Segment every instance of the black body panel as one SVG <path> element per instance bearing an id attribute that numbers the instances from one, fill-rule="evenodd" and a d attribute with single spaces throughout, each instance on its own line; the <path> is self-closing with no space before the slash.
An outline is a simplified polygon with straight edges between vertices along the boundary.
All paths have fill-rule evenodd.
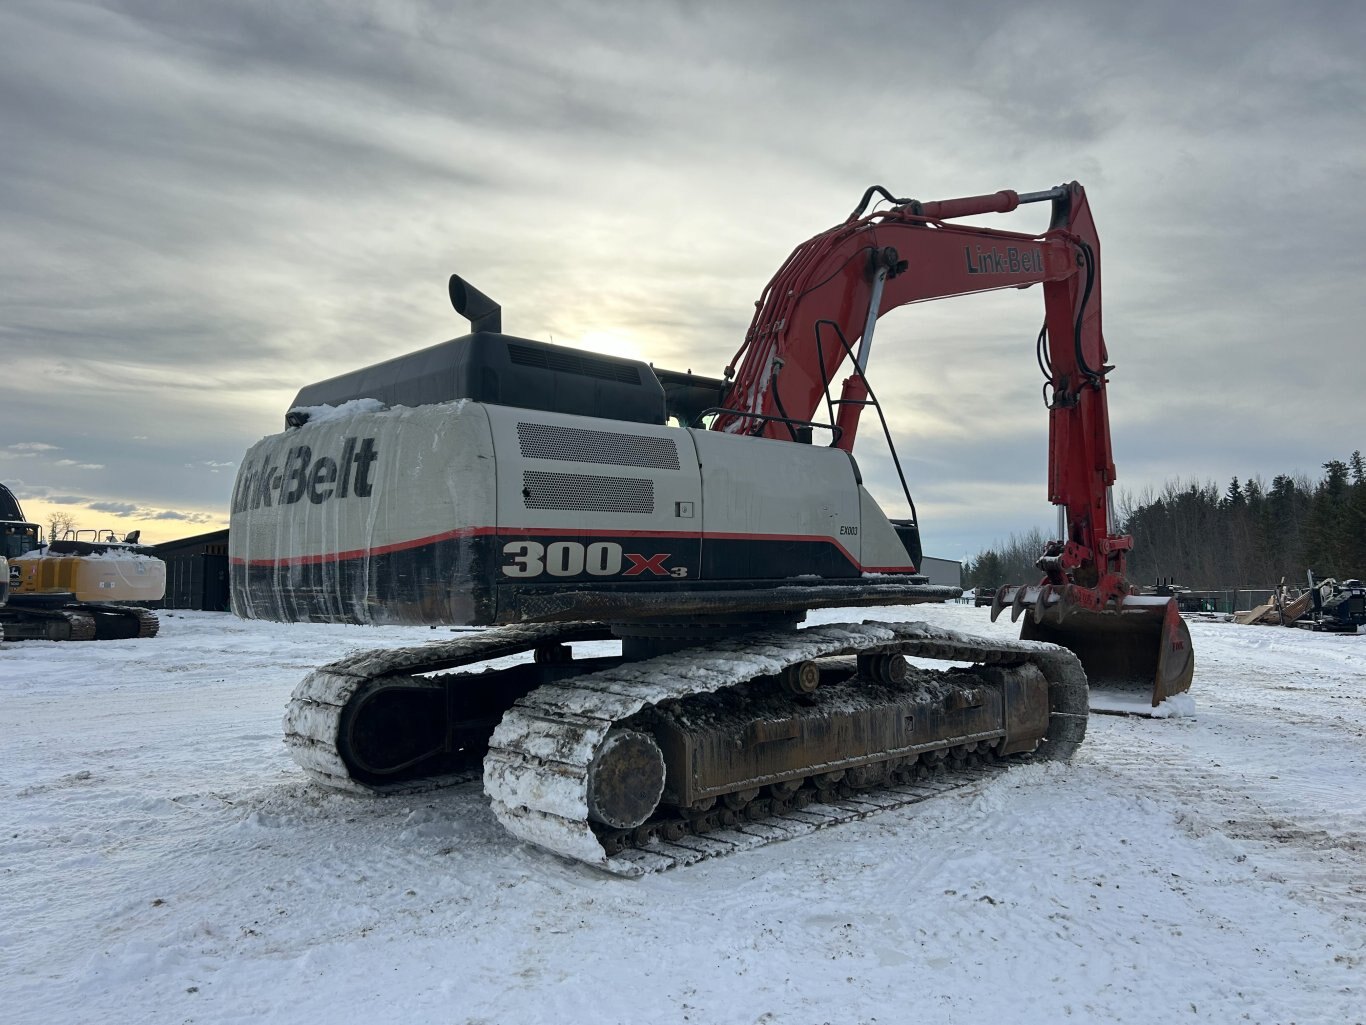
<path id="1" fill-rule="evenodd" d="M 959 595 L 959 589 L 929 586 L 923 576 L 907 574 L 900 583 L 862 581 L 856 568 L 827 541 L 776 539 L 705 539 L 671 536 L 597 536 L 481 533 L 433 540 L 416 546 L 354 558 L 304 561 L 285 566 L 232 564 L 233 607 L 252 618 L 292 621 L 485 626 L 499 623 L 645 619 L 716 611 L 722 605 L 755 610 L 942 601 Z M 555 575 L 552 554 L 562 546 L 606 545 L 621 556 L 612 575 Z M 698 570 L 707 564 L 709 548 L 726 574 L 709 578 Z M 772 576 L 742 576 L 736 571 L 743 566 Z M 520 568 L 529 575 L 518 577 L 507 573 Z"/>
<path id="2" fill-rule="evenodd" d="M 828 540 L 725 538 L 707 538 L 702 550 L 702 575 L 705 580 L 769 580 L 814 575 L 826 579 L 847 579 L 861 577 L 861 570 L 844 551 Z"/>
<path id="3" fill-rule="evenodd" d="M 482 331 L 303 387 L 296 397 L 292 407 L 335 406 L 354 399 L 373 398 L 387 405 L 412 407 L 441 403 L 463 398 L 491 404 L 652 424 L 665 424 L 665 392 L 648 363 Z"/>
<path id="4" fill-rule="evenodd" d="M 307 621 L 377 624 L 453 624 L 488 625 L 494 622 L 495 599 L 489 584 L 493 569 L 485 563 L 492 548 L 488 538 L 475 536 L 444 539 L 363 557 L 301 561 L 283 565 L 249 565 L 234 561 L 230 568 L 232 607 L 238 615 L 284 622 Z"/>

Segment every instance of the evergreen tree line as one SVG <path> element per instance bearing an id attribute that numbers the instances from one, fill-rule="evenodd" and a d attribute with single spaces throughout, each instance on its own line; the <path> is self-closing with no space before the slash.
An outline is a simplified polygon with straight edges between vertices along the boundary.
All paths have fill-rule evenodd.
<path id="1" fill-rule="evenodd" d="M 1284 578 L 1289 584 L 1301 584 L 1310 568 L 1319 577 L 1366 579 L 1366 464 L 1359 449 L 1345 462 L 1333 459 L 1323 465 L 1324 475 L 1317 481 L 1281 474 L 1273 478 L 1269 487 L 1258 476 L 1241 483 L 1235 476 L 1225 490 L 1212 483 L 1168 481 L 1160 491 L 1120 497 L 1119 530 L 1132 536 L 1135 544 L 1127 565 L 1131 582 L 1145 585 L 1165 578 L 1196 590 L 1275 586 Z M 1035 583 L 1041 575 L 1034 565 L 1047 539 L 1037 527 L 981 552 L 964 566 L 964 586 L 995 588 L 1003 583 Z"/>

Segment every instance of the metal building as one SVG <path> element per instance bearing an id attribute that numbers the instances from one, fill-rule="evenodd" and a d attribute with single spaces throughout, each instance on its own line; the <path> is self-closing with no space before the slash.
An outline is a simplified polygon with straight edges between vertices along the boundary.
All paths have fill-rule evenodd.
<path id="1" fill-rule="evenodd" d="M 931 584 L 958 587 L 962 587 L 962 566 L 960 562 L 945 559 L 923 556 L 920 571 L 928 577 Z"/>
<path id="2" fill-rule="evenodd" d="M 190 537 L 154 546 L 154 553 L 167 564 L 166 594 L 159 607 L 170 609 L 187 609 L 211 611 L 227 611 L 230 607 L 228 560 L 228 530 L 224 530 Z"/>

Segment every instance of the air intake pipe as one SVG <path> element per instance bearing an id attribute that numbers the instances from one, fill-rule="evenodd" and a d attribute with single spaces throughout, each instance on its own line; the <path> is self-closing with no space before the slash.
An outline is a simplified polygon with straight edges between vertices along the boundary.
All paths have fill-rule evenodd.
<path id="1" fill-rule="evenodd" d="M 470 321 L 472 333 L 486 332 L 501 333 L 501 306 L 459 276 L 452 274 L 449 281 L 449 294 L 452 305 L 456 312 Z"/>

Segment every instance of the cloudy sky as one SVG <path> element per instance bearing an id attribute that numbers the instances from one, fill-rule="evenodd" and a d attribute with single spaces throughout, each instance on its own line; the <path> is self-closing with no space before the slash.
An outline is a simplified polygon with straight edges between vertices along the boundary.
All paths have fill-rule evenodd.
<path id="1" fill-rule="evenodd" d="M 0 5 L 0 429 L 0 472 L 35 521 L 65 510 L 82 526 L 138 527 L 154 542 L 223 527 L 237 460 L 258 437 L 275 431 L 299 386 L 465 332 L 444 294 L 455 271 L 501 302 L 507 332 L 718 374 L 742 338 L 759 291 L 795 244 L 843 218 L 870 183 L 924 200 L 1082 181 L 1102 237 L 1115 455 L 1122 487 L 1137 494 L 1170 478 L 1213 480 L 1304 471 L 1364 447 L 1362 335 L 1366 321 L 1366 9 L 1360 2 L 1004 2 L 759 3 L 227 2 L 15 2 Z M 1035 288 L 896 310 L 881 324 L 870 376 L 890 413 L 931 553 L 959 559 L 1012 532 L 1054 522 L 1045 498 L 1046 421 L 1032 349 L 1043 301 Z M 879 437 L 867 430 L 856 453 L 891 514 L 902 514 Z M 1042 232 L 1048 212 L 1041 204 L 989 223 Z"/>

